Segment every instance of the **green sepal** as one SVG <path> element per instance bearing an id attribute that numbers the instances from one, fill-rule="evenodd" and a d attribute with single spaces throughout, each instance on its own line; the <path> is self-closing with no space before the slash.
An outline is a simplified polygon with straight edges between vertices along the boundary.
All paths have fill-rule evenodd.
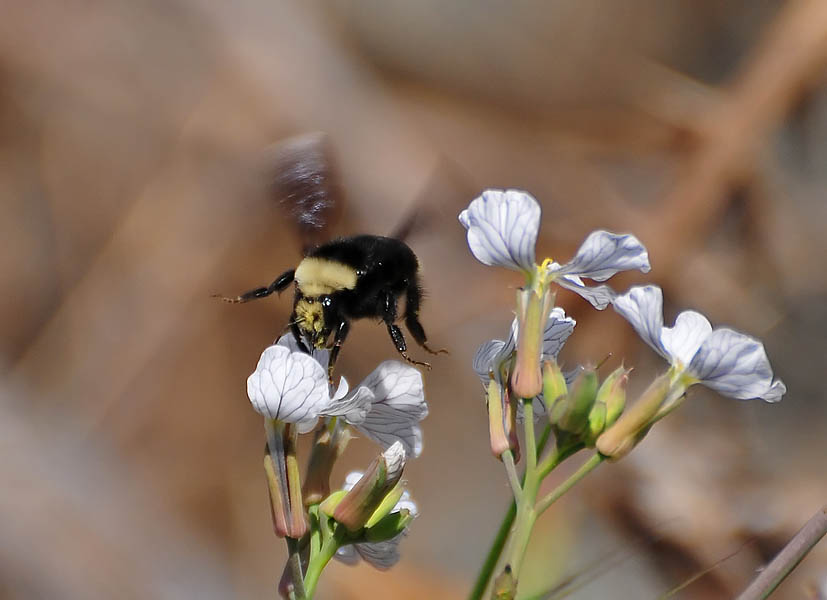
<path id="1" fill-rule="evenodd" d="M 414 518 L 410 511 L 405 509 L 385 515 L 375 525 L 364 530 L 364 539 L 368 542 L 380 542 L 392 539 L 404 531 L 410 525 Z"/>
<path id="2" fill-rule="evenodd" d="M 390 513 L 396 505 L 404 491 L 401 479 L 396 485 L 385 497 L 365 524 L 365 528 L 370 528 L 377 524 L 382 519 Z"/>
<path id="3" fill-rule="evenodd" d="M 573 388 L 567 399 L 567 409 L 557 422 L 559 428 L 574 434 L 584 433 L 588 424 L 588 416 L 595 400 L 598 388 L 597 372 L 593 369 L 588 369 L 581 372 L 573 384 Z"/>
<path id="4" fill-rule="evenodd" d="M 547 408 L 549 419 L 552 425 L 555 425 L 559 419 L 565 412 L 564 400 L 568 392 L 567 386 L 563 374 L 555 360 L 546 361 L 543 367 L 543 395 Z"/>
<path id="5" fill-rule="evenodd" d="M 329 517 L 332 517 L 338 505 L 347 493 L 346 490 L 338 490 L 333 492 L 325 499 L 321 503 L 319 507 L 322 512 Z"/>

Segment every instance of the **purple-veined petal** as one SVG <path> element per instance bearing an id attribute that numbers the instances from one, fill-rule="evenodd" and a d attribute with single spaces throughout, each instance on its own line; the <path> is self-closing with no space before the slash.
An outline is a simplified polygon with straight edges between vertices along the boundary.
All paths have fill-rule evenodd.
<path id="1" fill-rule="evenodd" d="M 459 221 L 466 228 L 468 245 L 473 255 L 482 263 L 490 266 L 495 265 L 523 271 L 532 271 L 535 267 L 535 246 L 539 228 L 541 212 L 539 203 L 527 193 L 515 190 L 486 190 L 459 214 Z"/>
<path id="2" fill-rule="evenodd" d="M 639 270 L 645 273 L 650 271 L 650 265 L 647 251 L 643 244 L 632 234 L 616 234 L 602 230 L 591 232 L 570 262 L 561 266 L 553 264 L 550 270 L 561 275 L 574 275 L 591 279 L 597 281 L 605 281 L 620 271 L 633 270 Z"/>
<path id="3" fill-rule="evenodd" d="M 608 285 L 590 286 L 586 286 L 578 276 L 574 275 L 564 275 L 554 280 L 557 284 L 576 293 L 591 303 L 597 310 L 603 310 L 616 299 L 617 294 Z"/>
<path id="4" fill-rule="evenodd" d="M 506 344 L 501 340 L 491 340 L 482 344 L 478 349 L 475 354 L 472 365 L 474 370 L 481 380 L 484 386 L 488 383 L 490 375 L 492 372 L 496 375 L 498 362 L 503 353 Z"/>
<path id="5" fill-rule="evenodd" d="M 306 424 L 320 414 L 324 413 L 330 402 L 326 372 L 319 363 L 309 355 L 302 353 L 293 353 L 286 347 L 279 345 L 269 346 L 262 354 L 255 371 L 247 378 L 247 389 L 249 398 L 255 410 L 266 417 L 286 422 Z"/>
<path id="6" fill-rule="evenodd" d="M 303 420 L 296 423 L 296 430 L 298 434 L 303 434 L 308 433 L 314 429 L 318 421 L 318 416 L 314 416 Z"/>
<path id="7" fill-rule="evenodd" d="M 542 354 L 543 358 L 556 358 L 568 338 L 573 332 L 576 322 L 573 318 L 566 316 L 564 310 L 559 307 L 553 308 L 545 325 L 542 340 Z"/>
<path id="8" fill-rule="evenodd" d="M 373 391 L 362 384 L 355 389 L 340 396 L 339 390 L 334 396 L 334 399 L 325 413 L 328 416 L 340 416 L 344 418 L 346 422 L 352 425 L 356 425 L 362 423 L 370 410 L 374 399 Z"/>
<path id="9" fill-rule="evenodd" d="M 385 570 L 390 568 L 396 564 L 400 559 L 400 554 L 398 549 L 399 543 L 403 534 L 400 534 L 392 539 L 380 542 L 370 543 L 363 543 L 353 544 L 361 558 L 379 570 Z"/>
<path id="10" fill-rule="evenodd" d="M 354 566 L 358 564 L 360 556 L 356 551 L 354 545 L 346 545 L 338 548 L 334 557 L 334 558 L 343 563 L 350 566 Z"/>
<path id="11" fill-rule="evenodd" d="M 673 327 L 663 327 L 661 334 L 661 342 L 663 347 L 668 354 L 685 366 L 689 365 L 696 353 L 703 343 L 712 332 L 712 327 L 706 317 L 695 311 L 688 310 L 679 314 Z"/>
<path id="12" fill-rule="evenodd" d="M 772 370 L 763 345 L 760 341 L 752 337 L 727 328 L 721 328 L 712 332 L 700 347 L 689 365 L 688 372 L 706 386 L 724 395 L 738 399 L 764 398 L 769 396 L 769 401 L 778 401 L 786 388 L 781 381 L 774 382 Z"/>
<path id="13" fill-rule="evenodd" d="M 762 397 L 763 400 L 773 403 L 780 401 L 787 390 L 786 385 L 779 379 L 775 379 L 769 389 Z"/>
<path id="14" fill-rule="evenodd" d="M 615 298 L 613 304 L 615 310 L 629 322 L 644 341 L 663 357 L 671 362 L 671 357 L 662 344 L 661 337 L 663 326 L 663 303 L 662 290 L 657 286 L 649 285 L 641 287 L 633 287 L 626 293 Z"/>
<path id="15" fill-rule="evenodd" d="M 422 433 L 418 423 L 428 415 L 428 409 L 424 396 L 422 377 L 418 370 L 401 362 L 389 360 L 381 364 L 360 384 L 373 392 L 374 398 L 370 409 L 362 423 L 356 425 L 357 429 L 387 449 L 396 441 L 400 441 L 409 456 L 418 457 L 422 450 Z"/>

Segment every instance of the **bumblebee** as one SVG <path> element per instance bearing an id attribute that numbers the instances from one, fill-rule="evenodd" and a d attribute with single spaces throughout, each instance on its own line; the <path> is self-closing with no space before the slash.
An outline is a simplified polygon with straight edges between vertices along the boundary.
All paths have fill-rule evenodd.
<path id="1" fill-rule="evenodd" d="M 433 351 L 428 345 L 425 331 L 419 319 L 419 310 L 423 294 L 420 282 L 418 260 L 413 251 L 399 238 L 373 235 L 360 235 L 336 239 L 310 247 L 297 267 L 283 273 L 268 286 L 256 288 L 233 298 L 221 297 L 227 302 L 242 303 L 280 293 L 295 283 L 293 312 L 288 326 L 300 349 L 309 353 L 311 348 L 330 348 L 328 375 L 332 377 L 333 370 L 342 346 L 349 332 L 351 319 L 375 318 L 384 323 L 397 350 L 407 362 L 431 368 L 429 363 L 415 360 L 408 355 L 405 336 L 397 323 L 399 298 L 405 297 L 404 323 L 414 340 L 430 354 L 440 354 L 446 350 Z M 332 211 L 331 172 L 321 138 L 305 138 L 290 141 L 281 148 L 276 180 L 282 189 L 281 197 L 289 199 L 289 206 L 298 225 L 308 233 L 315 233 L 324 223 L 323 213 Z"/>

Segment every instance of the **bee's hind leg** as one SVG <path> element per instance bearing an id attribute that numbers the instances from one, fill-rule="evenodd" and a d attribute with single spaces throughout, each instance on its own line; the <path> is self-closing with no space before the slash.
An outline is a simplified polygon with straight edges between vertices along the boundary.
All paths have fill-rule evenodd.
<path id="1" fill-rule="evenodd" d="M 384 295 L 382 310 L 382 317 L 388 329 L 389 334 L 397 350 L 406 361 L 412 364 L 426 367 L 428 369 L 432 368 L 429 363 L 415 360 L 407 354 L 407 346 L 406 341 L 401 329 L 394 323 L 397 316 L 397 312 L 396 299 L 392 292 L 388 291 Z"/>
<path id="2" fill-rule="evenodd" d="M 212 297 L 220 298 L 226 302 L 233 303 L 243 303 L 268 296 L 275 292 L 279 293 L 288 287 L 294 280 L 295 270 L 289 270 L 282 274 L 267 287 L 260 287 L 244 293 L 236 297 L 227 297 L 214 293 Z"/>
<path id="3" fill-rule="evenodd" d="M 418 315 L 422 295 L 422 291 L 417 281 L 412 281 L 408 286 L 406 292 L 406 306 L 405 323 L 407 328 L 417 343 L 428 352 L 435 355 L 440 354 L 449 354 L 447 349 L 432 350 L 427 343 L 427 338 Z"/>

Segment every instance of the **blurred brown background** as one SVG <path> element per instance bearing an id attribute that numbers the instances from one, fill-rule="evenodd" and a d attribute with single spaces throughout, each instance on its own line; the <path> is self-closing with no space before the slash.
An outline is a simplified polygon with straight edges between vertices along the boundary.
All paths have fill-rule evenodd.
<path id="1" fill-rule="evenodd" d="M 260 161 L 272 142 L 311 129 L 330 133 L 350 200 L 338 231 L 387 233 L 414 205 L 434 217 L 409 241 L 422 260 L 428 295 L 422 318 L 434 344 L 452 349 L 425 378 L 432 413 L 424 423 L 425 452 L 406 472 L 422 513 L 402 547 L 404 560 L 390 573 L 333 564 L 325 573 L 319 595 L 325 598 L 458 598 L 467 592 L 510 495 L 503 472 L 488 450 L 486 416 L 470 361 L 479 342 L 506 334 L 517 276 L 473 261 L 455 215 L 486 186 L 526 188 L 544 204 L 544 221 L 538 254 L 566 260 L 589 231 L 599 227 L 636 233 L 649 248 L 653 271 L 614 279 L 615 288 L 652 281 L 665 287 L 668 319 L 687 306 L 761 337 L 789 392 L 782 404 L 739 403 L 699 390 L 625 461 L 598 471 L 539 522 L 525 590 L 538 592 L 567 579 L 576 598 L 656 598 L 707 568 L 709 572 L 677 594 L 682 598 L 731 598 L 827 498 L 824 372 L 827 323 L 827 85 L 827 4 L 822 0 L 469 2 L 286 2 L 279 0 L 54 2 L 4 2 L 0 19 L 0 362 L 0 596 L 11 598 L 271 598 L 284 558 L 283 544 L 272 536 L 261 469 L 262 423 L 245 398 L 245 379 L 290 314 L 288 296 L 238 307 L 211 300 L 212 292 L 236 293 L 268 282 L 299 259 L 297 240 L 267 194 Z M 580 299 L 562 292 L 558 299 L 580 322 L 562 357 L 570 364 L 606 356 L 634 364 L 637 390 L 661 367 L 613 312 L 597 313 Z M 383 327 L 360 321 L 338 364 L 353 383 L 394 352 Z M 823 542 L 779 592 L 778 598 L 826 597 L 827 549 Z M 336 476 L 366 463 L 377 449 L 363 439 L 353 444 Z"/>

